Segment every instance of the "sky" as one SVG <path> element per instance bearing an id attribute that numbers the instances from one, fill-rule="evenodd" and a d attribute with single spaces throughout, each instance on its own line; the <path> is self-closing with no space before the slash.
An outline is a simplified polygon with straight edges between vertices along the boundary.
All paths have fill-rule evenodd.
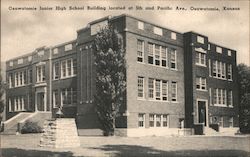
<path id="1" fill-rule="evenodd" d="M 97 1 L 91 0 L 74 0 L 68 1 L 64 0 L 60 1 L 54 0 L 1 0 L 1 61 L 5 61 L 18 56 L 29 53 L 42 46 L 52 46 L 75 39 L 77 34 L 76 31 L 86 26 L 89 22 L 109 15 L 114 16 L 126 13 L 164 27 L 183 33 L 189 31 L 193 31 L 208 36 L 210 42 L 233 49 L 237 51 L 237 64 L 241 63 L 250 64 L 249 37 L 249 1 L 240 1 L 242 0 L 228 1 L 223 0 L 217 1 L 196 1 L 180 1 L 158 0 L 145 1 L 143 0 L 124 1 L 110 0 Z M 87 10 L 86 6 L 103 6 L 107 9 L 110 6 L 125 6 L 126 10 L 118 11 L 110 10 Z M 63 10 L 55 10 L 55 6 L 65 7 L 74 6 L 85 7 L 84 10 L 75 11 Z M 221 11 L 193 11 L 189 9 L 192 7 L 217 7 Z M 10 10 L 11 7 L 38 7 L 37 11 L 30 11 L 24 10 L 20 11 L 14 10 Z M 149 7 L 154 6 L 156 10 L 135 10 L 135 6 Z M 223 10 L 223 6 L 228 7 L 240 8 L 240 10 L 228 11 Z M 157 6 L 167 7 L 171 7 L 173 10 L 157 10 Z M 51 7 L 54 9 L 45 11 L 39 10 L 40 6 L 45 7 Z M 176 10 L 176 6 L 187 8 L 184 11 Z M 128 10 L 128 7 L 134 7 L 134 10 Z"/>

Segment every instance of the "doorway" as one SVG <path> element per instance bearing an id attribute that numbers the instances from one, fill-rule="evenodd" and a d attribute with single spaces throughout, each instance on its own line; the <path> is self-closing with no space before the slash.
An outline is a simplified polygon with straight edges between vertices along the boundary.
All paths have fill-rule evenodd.
<path id="1" fill-rule="evenodd" d="M 206 107 L 206 101 L 204 100 L 205 101 L 199 100 L 198 101 L 198 123 L 203 123 L 205 127 L 206 125 L 207 127 L 207 107 L 206 109 L 207 105 Z"/>
<path id="2" fill-rule="evenodd" d="M 40 111 L 46 111 L 45 108 L 46 108 L 45 105 L 45 97 L 44 92 L 40 92 L 36 94 L 37 105 L 36 103 L 37 107 L 37 110 Z"/>

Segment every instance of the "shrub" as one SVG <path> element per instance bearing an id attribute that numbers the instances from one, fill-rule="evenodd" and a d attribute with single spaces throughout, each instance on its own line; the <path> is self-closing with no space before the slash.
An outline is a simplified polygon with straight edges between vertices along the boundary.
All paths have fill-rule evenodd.
<path id="1" fill-rule="evenodd" d="M 21 132 L 22 134 L 33 133 L 42 133 L 43 131 L 42 127 L 38 125 L 38 123 L 37 122 L 27 121 L 26 121 L 23 126 L 22 125 Z"/>

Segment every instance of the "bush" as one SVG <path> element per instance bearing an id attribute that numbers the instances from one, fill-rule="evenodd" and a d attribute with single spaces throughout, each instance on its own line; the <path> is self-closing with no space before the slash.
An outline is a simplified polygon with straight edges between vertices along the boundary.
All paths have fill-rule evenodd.
<path id="1" fill-rule="evenodd" d="M 38 123 L 37 122 L 27 121 L 26 121 L 23 126 L 22 125 L 21 132 L 22 134 L 33 133 L 42 133 L 43 131 L 42 127 L 38 125 Z"/>

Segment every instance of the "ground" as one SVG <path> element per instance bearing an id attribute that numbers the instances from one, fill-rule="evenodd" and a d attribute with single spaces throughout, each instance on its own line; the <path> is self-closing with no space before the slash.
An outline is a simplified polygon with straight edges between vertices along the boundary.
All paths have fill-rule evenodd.
<path id="1" fill-rule="evenodd" d="M 128 137 L 86 137 L 82 136 L 80 137 L 81 147 L 77 148 L 56 149 L 39 147 L 39 142 L 41 134 L 27 134 L 25 135 L 1 135 L 1 153 L 3 157 L 48 157 L 93 156 L 124 156 L 129 157 L 133 156 L 140 157 L 150 156 L 159 157 L 165 156 L 174 157 L 204 157 L 206 156 L 219 157 L 223 156 L 228 157 L 246 157 L 250 156 L 250 136 L 233 136 L 229 137 L 223 136 L 198 136 L 176 137 L 140 137 L 136 138 Z"/>

